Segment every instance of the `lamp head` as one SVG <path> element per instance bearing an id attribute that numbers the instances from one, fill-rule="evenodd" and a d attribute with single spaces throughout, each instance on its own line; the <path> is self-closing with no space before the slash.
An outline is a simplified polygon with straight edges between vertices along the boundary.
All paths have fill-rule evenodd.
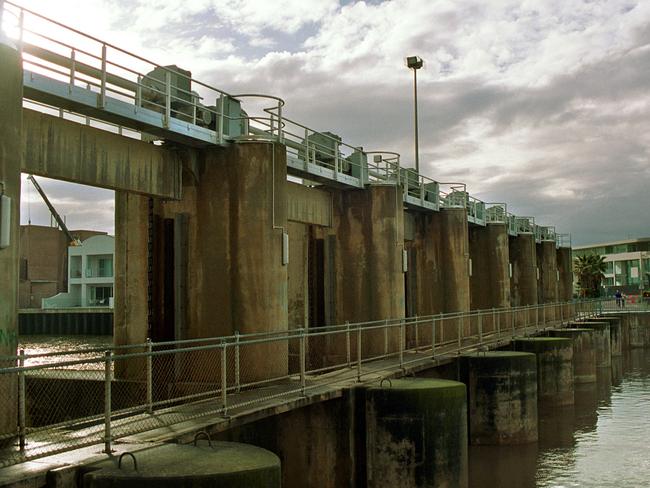
<path id="1" fill-rule="evenodd" d="M 423 61 L 420 57 L 416 56 L 408 56 L 410 57 L 406 57 L 406 66 L 409 68 L 417 70 L 423 67 Z"/>

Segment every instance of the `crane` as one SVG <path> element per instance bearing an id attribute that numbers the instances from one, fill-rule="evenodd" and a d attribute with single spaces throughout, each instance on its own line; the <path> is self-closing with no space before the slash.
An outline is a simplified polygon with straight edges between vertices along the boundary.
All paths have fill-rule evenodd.
<path id="1" fill-rule="evenodd" d="M 79 239 L 71 234 L 65 223 L 52 204 L 41 187 L 36 180 L 33 175 L 29 175 L 27 178 L 34 186 L 42 198 L 58 225 L 65 234 L 69 241 L 71 246 L 78 246 L 82 244 Z"/>

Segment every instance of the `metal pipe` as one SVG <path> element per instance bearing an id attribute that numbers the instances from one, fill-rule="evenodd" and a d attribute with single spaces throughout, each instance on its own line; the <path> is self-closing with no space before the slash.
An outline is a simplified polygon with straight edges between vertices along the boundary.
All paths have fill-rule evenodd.
<path id="1" fill-rule="evenodd" d="M 227 416 L 227 344 L 223 344 L 221 351 L 221 393 L 222 411 L 224 416 Z"/>
<path id="2" fill-rule="evenodd" d="M 300 339 L 300 376 L 301 394 L 304 395 L 305 393 L 306 381 L 306 377 L 305 373 L 306 369 L 306 343 L 305 345 L 306 337 L 304 328 L 301 328 Z"/>

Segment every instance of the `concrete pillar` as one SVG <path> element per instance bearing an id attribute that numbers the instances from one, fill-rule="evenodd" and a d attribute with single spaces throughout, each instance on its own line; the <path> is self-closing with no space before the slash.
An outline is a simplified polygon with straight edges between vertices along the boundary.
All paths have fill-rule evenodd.
<path id="1" fill-rule="evenodd" d="M 558 290 L 558 301 L 565 302 L 569 302 L 573 297 L 573 266 L 571 254 L 571 248 L 565 247 L 561 247 L 557 249 L 556 254 L 557 265 L 559 273 Z M 562 305 L 561 317 L 555 317 L 567 321 L 570 311 L 570 305 Z"/>
<path id="2" fill-rule="evenodd" d="M 589 320 L 591 322 L 598 322 L 610 325 L 609 326 L 610 337 L 611 357 L 617 357 L 622 355 L 622 331 L 620 321 L 613 321 L 605 319 L 602 319 L 598 317 L 594 317 Z"/>
<path id="3" fill-rule="evenodd" d="M 518 338 L 512 342 L 513 349 L 518 351 L 534 353 L 537 359 L 537 372 L 538 400 L 547 404 L 562 405 L 570 405 L 574 403 L 573 347 L 571 339 L 555 337 Z"/>
<path id="4" fill-rule="evenodd" d="M 164 313 L 165 334 L 184 339 L 232 335 L 236 331 L 245 334 L 286 331 L 288 327 L 287 268 L 283 261 L 283 235 L 287 230 L 286 171 L 286 147 L 268 143 L 243 143 L 204 149 L 197 160 L 184 153 L 183 198 L 179 201 L 153 201 L 154 248 L 164 243 L 165 251 L 174 253 L 171 266 L 169 256 L 154 261 L 155 294 L 162 295 L 160 288 L 173 291 L 173 303 L 168 303 L 171 294 L 166 293 L 161 304 L 154 306 L 155 313 Z M 149 216 L 149 198 L 118 194 L 116 201 L 116 227 L 118 243 L 116 284 L 124 284 L 124 291 L 118 290 L 116 298 L 116 330 L 118 343 L 141 342 L 147 335 L 147 283 Z M 240 350 L 242 383 L 280 376 L 287 373 L 288 352 L 286 343 L 278 342 L 245 347 Z M 177 381 L 197 382 L 213 382 L 219 378 L 220 351 L 216 349 L 202 354 L 188 354 L 178 361 Z"/>
<path id="5" fill-rule="evenodd" d="M 469 244 L 472 274 L 470 278 L 471 296 L 471 310 L 484 310 L 494 308 L 504 308 L 510 306 L 509 248 L 509 238 L 506 225 L 499 223 L 491 223 L 484 227 L 472 226 L 469 230 Z"/>
<path id="6" fill-rule="evenodd" d="M 537 266 L 539 270 L 538 297 L 538 303 L 553 303 L 558 301 L 558 278 L 559 274 L 557 264 L 557 260 L 556 245 L 555 241 L 543 241 L 536 246 L 537 258 Z M 547 307 L 544 313 L 547 321 L 551 321 L 555 319 L 555 308 Z"/>
<path id="7" fill-rule="evenodd" d="M 650 325 L 644 321 L 645 314 L 633 313 L 628 313 L 623 315 L 622 316 L 623 322 L 626 323 L 629 331 L 629 345 L 630 349 L 645 348 L 650 346 Z"/>
<path id="8" fill-rule="evenodd" d="M 511 237 L 509 241 L 509 249 L 510 261 L 512 265 L 511 290 L 511 300 L 512 306 L 517 306 L 536 305 L 538 302 L 538 288 L 535 238 L 533 234 L 525 234 L 521 233 L 516 237 Z"/>
<path id="9" fill-rule="evenodd" d="M 399 487 L 468 487 L 467 424 L 466 386 L 456 381 L 429 379 L 392 380 L 392 384 L 369 388 L 367 392 L 367 484 L 368 488 Z"/>
<path id="10" fill-rule="evenodd" d="M 611 342 L 609 328 L 609 324 L 599 322 L 581 321 L 569 322 L 569 328 L 588 328 L 594 330 L 594 347 L 596 354 L 596 367 L 599 368 L 611 367 Z"/>
<path id="11" fill-rule="evenodd" d="M 8 247 L 0 250 L 0 275 L 3 281 L 0 289 L 0 355 L 16 355 L 18 326 L 17 321 L 17 313 L 19 278 L 19 219 L 21 182 L 20 175 L 23 155 L 22 140 L 22 63 L 16 47 L 5 37 L 0 26 L 0 88 L 0 172 L 0 192 L 11 199 L 10 221 L 2 222 L 2 226 L 8 226 L 10 233 L 10 243 Z M 17 397 L 15 375 L 1 375 L 0 380 L 0 398 L 4 399 L 0 404 L 0 435 L 15 432 L 17 423 L 16 410 L 17 401 L 6 401 Z M 0 362 L 0 366 L 15 366 L 12 364 Z"/>
<path id="12" fill-rule="evenodd" d="M 467 385 L 468 393 L 469 439 L 471 444 L 521 444 L 538 441 L 537 374 L 537 360 L 535 354 L 510 351 L 491 351 L 468 354 L 461 356 L 461 379 Z"/>
<path id="13" fill-rule="evenodd" d="M 415 258 L 416 276 L 415 304 L 416 314 L 420 316 L 439 314 L 444 311 L 445 289 L 443 271 L 444 265 L 441 254 L 441 245 L 442 225 L 440 215 L 436 213 L 416 213 L 413 218 L 415 230 L 411 248 Z"/>
<path id="14" fill-rule="evenodd" d="M 580 328 L 551 329 L 549 332 L 552 337 L 562 337 L 572 339 L 573 353 L 573 372 L 575 384 L 590 383 L 596 382 L 597 378 L 595 339 L 595 333 L 594 329 Z"/>
<path id="15" fill-rule="evenodd" d="M 469 252 L 467 213 L 465 209 L 457 208 L 443 209 L 439 212 L 441 245 L 440 250 L 443 275 L 443 312 L 462 312 L 470 310 Z"/>
<path id="16" fill-rule="evenodd" d="M 144 488 L 200 487 L 215 486 L 226 488 L 281 488 L 281 468 L 280 459 L 273 453 L 259 447 L 237 443 L 210 441 L 203 439 L 187 445 L 169 444 L 140 451 L 135 454 L 138 465 L 135 470 L 134 461 L 129 458 L 122 459 L 115 456 L 94 465 L 92 471 L 83 475 L 83 486 L 88 488 L 129 487 L 136 486 Z"/>
<path id="17" fill-rule="evenodd" d="M 401 189 L 394 185 L 374 185 L 362 190 L 341 191 L 334 195 L 334 228 L 335 236 L 334 265 L 336 269 L 334 290 L 334 323 L 338 324 L 382 320 L 389 318 L 402 319 L 405 314 L 404 289 L 404 274 L 402 260 L 404 245 L 403 206 Z M 385 339 L 383 331 L 363 332 L 362 353 L 365 357 L 384 353 Z M 345 359 L 345 344 L 343 340 L 331 345 L 330 355 Z M 388 335 L 389 352 L 398 349 L 399 329 L 395 328 Z"/>

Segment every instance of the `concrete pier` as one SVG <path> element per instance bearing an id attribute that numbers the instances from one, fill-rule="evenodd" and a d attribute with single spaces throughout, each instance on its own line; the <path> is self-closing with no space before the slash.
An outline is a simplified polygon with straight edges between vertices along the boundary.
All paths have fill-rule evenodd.
<path id="1" fill-rule="evenodd" d="M 565 247 L 559 247 L 556 252 L 557 268 L 559 273 L 558 290 L 558 301 L 563 302 L 568 302 L 572 299 L 573 293 L 573 264 L 571 254 L 571 248 Z M 561 316 L 556 318 L 558 318 L 565 320 L 569 317 L 570 309 L 570 304 L 562 305 L 560 310 Z"/>
<path id="2" fill-rule="evenodd" d="M 570 405 L 574 403 L 574 382 L 573 349 L 572 340 L 567 338 L 553 337 L 536 337 L 532 338 L 518 338 L 512 342 L 513 350 L 534 353 L 537 358 L 537 374 L 538 400 L 547 404 L 564 405 Z"/>
<path id="3" fill-rule="evenodd" d="M 217 486 L 224 488 L 281 488 L 281 472 L 280 459 L 273 453 L 261 448 L 244 444 L 225 442 L 198 440 L 195 445 L 170 444 L 138 452 L 134 455 L 135 460 L 128 455 L 121 458 L 114 457 L 93 466 L 94 470 L 83 475 L 83 488 L 137 487 L 142 488 L 202 487 Z"/>
<path id="4" fill-rule="evenodd" d="M 611 341 L 610 337 L 609 324 L 600 322 L 582 321 L 578 321 L 574 322 L 570 322 L 568 327 L 573 328 L 588 328 L 594 330 L 594 345 L 596 365 L 597 368 L 609 368 L 611 365 Z"/>
<path id="5" fill-rule="evenodd" d="M 460 368 L 462 381 L 468 386 L 469 437 L 471 444 L 521 444 L 538 441 L 537 376 L 537 360 L 535 354 L 511 351 L 492 351 L 468 354 L 461 356 Z"/>
<path id="6" fill-rule="evenodd" d="M 592 329 L 584 328 L 564 328 L 550 330 L 549 333 L 552 337 L 560 337 L 572 339 L 573 357 L 573 372 L 575 384 L 590 383 L 595 383 L 597 380 L 595 337 L 596 332 Z"/>
<path id="7" fill-rule="evenodd" d="M 367 484 L 368 488 L 399 487 L 466 487 L 468 483 L 467 426 L 466 387 L 461 383 L 447 380 L 425 379 L 404 379 L 385 382 L 383 387 L 370 387 L 367 392 Z"/>
<path id="8" fill-rule="evenodd" d="M 605 315 L 601 315 L 594 318 L 594 320 L 601 321 L 606 321 L 610 323 L 610 327 L 613 324 L 618 324 L 620 327 L 620 333 L 621 351 L 625 351 L 630 349 L 630 342 L 629 323 L 627 320 L 623 320 L 620 316 Z"/>
<path id="9" fill-rule="evenodd" d="M 470 310 L 469 250 L 468 245 L 468 230 L 467 213 L 464 208 L 449 208 L 440 210 L 441 232 L 441 260 L 443 267 L 443 291 L 444 295 L 443 312 L 462 312 Z"/>
<path id="10" fill-rule="evenodd" d="M 620 321 L 603 319 L 596 317 L 590 319 L 590 322 L 598 322 L 610 325 L 609 326 L 610 338 L 611 356 L 613 357 L 622 356 L 622 329 Z"/>
<path id="11" fill-rule="evenodd" d="M 0 341 L 0 355 L 15 355 L 17 344 L 17 313 L 19 278 L 19 220 L 21 184 L 20 175 L 23 155 L 22 138 L 22 85 L 23 75 L 21 58 L 15 46 L 6 38 L 0 27 L 0 88 L 0 155 L 0 193 L 11 199 L 11 209 L 8 221 L 1 222 L 2 227 L 8 226 L 10 234 L 9 246 L 0 250 L 0 274 L 2 281 L 0 288 L 0 333 L 3 337 Z M 17 428 L 17 401 L 4 401 L 0 410 L 0 435 L 15 432 Z M 0 380 L 0 398 L 11 399 L 17 396 L 17 384 L 14 375 L 1 375 Z M 16 364 L 0 362 L 0 366 L 10 367 Z"/>
<path id="12" fill-rule="evenodd" d="M 625 314 L 621 316 L 622 320 L 622 323 L 626 325 L 629 332 L 629 348 L 632 349 L 645 348 L 650 347 L 650 314 L 640 314 Z"/>
<path id="13" fill-rule="evenodd" d="M 373 185 L 364 190 L 340 191 L 334 198 L 335 279 L 334 324 L 379 320 L 405 317 L 404 272 L 402 262 L 404 243 L 403 206 L 401 189 L 392 185 Z M 362 353 L 365 357 L 384 353 L 385 343 L 383 331 L 374 331 L 364 335 Z M 389 352 L 397 350 L 399 342 L 398 328 L 389 334 L 388 341 Z M 340 342 L 336 351 L 328 351 L 331 356 L 345 357 L 344 343 Z"/>
<path id="14" fill-rule="evenodd" d="M 558 301 L 558 274 L 556 247 L 555 241 L 543 241 L 536 245 L 537 259 L 537 266 L 539 270 L 538 297 L 538 303 L 552 303 Z M 545 316 L 547 320 L 553 320 L 555 317 L 555 311 L 552 307 L 545 310 Z"/>
<path id="15" fill-rule="evenodd" d="M 511 286 L 511 302 L 512 306 L 536 305 L 538 302 L 538 291 L 537 268 L 535 238 L 533 234 L 526 234 L 522 233 L 515 237 L 509 238 L 509 249 L 510 261 L 512 265 L 512 274 L 510 282 Z"/>
<path id="16" fill-rule="evenodd" d="M 470 278 L 471 292 L 471 310 L 484 310 L 494 308 L 504 308 L 510 306 L 509 248 L 509 239 L 506 225 L 499 223 L 489 223 L 485 227 L 473 226 L 469 228 L 469 246 L 472 265 L 472 274 Z"/>

